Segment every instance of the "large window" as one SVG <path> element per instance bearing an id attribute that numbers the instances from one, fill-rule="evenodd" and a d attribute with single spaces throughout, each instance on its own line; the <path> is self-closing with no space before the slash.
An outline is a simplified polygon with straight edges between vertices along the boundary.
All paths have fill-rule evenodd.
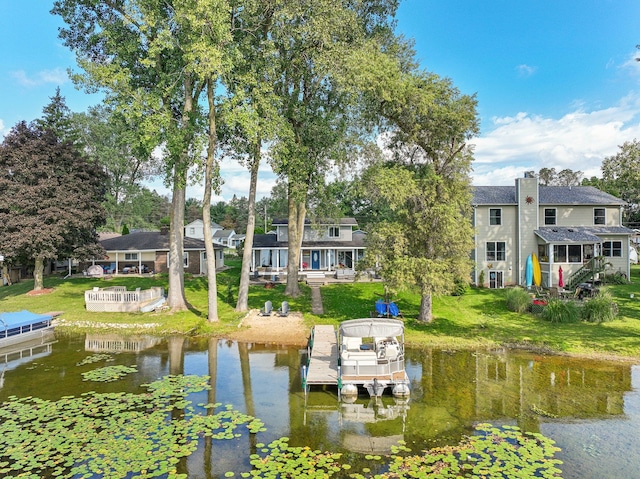
<path id="1" fill-rule="evenodd" d="M 558 263 L 582 263 L 582 245 L 554 245 L 553 249 L 554 251 L 554 261 Z"/>
<path id="2" fill-rule="evenodd" d="M 490 208 L 489 211 L 490 221 L 490 225 L 501 225 L 501 209 L 497 208 Z"/>
<path id="3" fill-rule="evenodd" d="M 486 261 L 506 261 L 506 242 L 486 242 Z"/>
<path id="4" fill-rule="evenodd" d="M 606 223 L 606 212 L 605 208 L 594 208 L 594 225 L 605 225 Z"/>
<path id="5" fill-rule="evenodd" d="M 544 224 L 547 225 L 556 225 L 556 209 L 554 208 L 545 208 L 544 211 Z"/>
<path id="6" fill-rule="evenodd" d="M 622 257 L 622 241 L 603 241 L 603 255 L 606 257 Z"/>

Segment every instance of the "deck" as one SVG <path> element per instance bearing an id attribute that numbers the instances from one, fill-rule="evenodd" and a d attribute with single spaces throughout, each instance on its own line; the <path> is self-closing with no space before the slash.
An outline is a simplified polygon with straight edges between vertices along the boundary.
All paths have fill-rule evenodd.
<path id="1" fill-rule="evenodd" d="M 318 325 L 314 327 L 312 344 L 309 357 L 308 371 L 306 377 L 306 385 L 338 385 L 338 347 L 336 333 L 334 327 L 330 325 Z"/>

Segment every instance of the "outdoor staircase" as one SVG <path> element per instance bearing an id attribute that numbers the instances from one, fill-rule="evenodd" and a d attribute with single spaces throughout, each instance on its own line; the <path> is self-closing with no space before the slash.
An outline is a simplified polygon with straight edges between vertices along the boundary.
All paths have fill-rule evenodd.
<path id="1" fill-rule="evenodd" d="M 577 285 L 593 278 L 596 274 L 604 271 L 607 264 L 603 257 L 594 257 L 586 263 L 583 266 L 568 277 L 565 283 L 565 288 L 571 290 L 575 289 Z"/>

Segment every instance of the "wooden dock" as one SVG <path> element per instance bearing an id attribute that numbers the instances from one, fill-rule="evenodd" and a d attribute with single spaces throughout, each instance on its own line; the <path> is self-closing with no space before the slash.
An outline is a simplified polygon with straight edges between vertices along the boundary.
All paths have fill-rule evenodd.
<path id="1" fill-rule="evenodd" d="M 309 357 L 308 371 L 306 377 L 306 383 L 307 387 L 313 385 L 338 385 L 338 348 L 335 328 L 330 325 L 318 325 L 314 327 L 313 340 Z"/>

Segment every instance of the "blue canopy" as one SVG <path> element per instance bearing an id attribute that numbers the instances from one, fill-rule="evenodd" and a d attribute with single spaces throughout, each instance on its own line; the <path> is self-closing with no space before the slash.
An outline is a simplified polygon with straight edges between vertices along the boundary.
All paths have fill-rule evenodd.
<path id="1" fill-rule="evenodd" d="M 26 326 L 53 319 L 51 315 L 33 313 L 27 310 L 23 310 L 18 312 L 12 312 L 0 313 L 0 329 L 11 329 Z"/>
<path id="2" fill-rule="evenodd" d="M 375 306 L 376 312 L 380 315 L 386 315 L 387 313 L 387 304 L 381 299 L 380 299 L 376 301 Z"/>

